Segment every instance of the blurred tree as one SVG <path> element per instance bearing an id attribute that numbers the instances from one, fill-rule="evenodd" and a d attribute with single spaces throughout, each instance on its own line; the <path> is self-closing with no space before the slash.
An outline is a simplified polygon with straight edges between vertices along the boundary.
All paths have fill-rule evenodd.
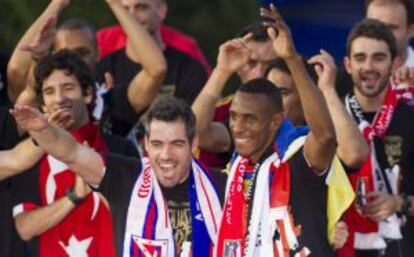
<path id="1" fill-rule="evenodd" d="M 238 31 L 257 17 L 258 13 L 255 0 L 167 0 L 169 7 L 169 13 L 166 23 L 195 37 L 207 56 L 212 65 L 214 65 L 218 46 L 227 39 L 235 35 Z M 0 17 L 0 49 L 10 53 L 17 42 L 24 32 L 34 20 L 42 11 L 49 2 L 48 0 L 1 0 Z M 104 0 L 72 0 L 72 3 L 62 16 L 61 21 L 71 17 L 82 17 L 92 22 L 98 28 L 116 23 Z"/>

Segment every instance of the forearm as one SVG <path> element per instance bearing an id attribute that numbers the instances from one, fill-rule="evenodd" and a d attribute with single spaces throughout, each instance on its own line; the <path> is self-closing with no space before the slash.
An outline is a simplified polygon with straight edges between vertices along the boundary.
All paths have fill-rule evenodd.
<path id="1" fill-rule="evenodd" d="M 99 153 L 92 149 L 77 142 L 67 131 L 60 129 L 48 124 L 46 127 L 39 131 L 29 131 L 29 133 L 34 140 L 42 147 L 45 152 L 53 156 L 57 159 L 63 162 L 74 172 L 83 178 L 88 183 L 94 185 L 98 185 L 100 182 L 103 176 L 104 163 Z"/>
<path id="2" fill-rule="evenodd" d="M 32 239 L 32 238 L 41 234 L 49 229 L 53 227 L 60 222 L 75 208 L 75 204 L 70 201 L 67 197 L 63 197 L 49 205 L 23 213 L 19 214 L 15 217 L 15 223 L 17 231 L 22 239 L 26 241 Z"/>
<path id="3" fill-rule="evenodd" d="M 209 79 L 198 96 L 197 97 L 192 105 L 192 109 L 195 114 L 197 122 L 196 126 L 197 128 L 197 132 L 203 134 L 208 132 L 211 128 L 216 106 L 217 103 L 221 96 L 222 91 L 231 74 L 222 71 L 216 68 L 213 71 Z"/>
<path id="4" fill-rule="evenodd" d="M 9 96 L 14 103 L 19 94 L 24 88 L 26 84 L 27 77 L 29 74 L 32 61 L 32 58 L 30 53 L 26 51 L 22 51 L 21 48 L 24 45 L 28 45 L 33 42 L 35 38 L 39 33 L 47 19 L 53 16 L 58 16 L 66 6 L 65 1 L 61 0 L 54 0 L 50 2 L 50 3 L 41 15 L 37 19 L 29 28 L 22 37 L 16 46 L 11 56 L 7 67 L 8 89 Z"/>
<path id="5" fill-rule="evenodd" d="M 127 34 L 128 40 L 131 44 L 134 52 L 138 57 L 143 68 L 149 75 L 154 77 L 163 76 L 167 69 L 167 65 L 165 59 L 161 50 L 154 40 L 149 34 L 121 5 L 118 1 L 109 1 L 108 4 L 111 9 L 125 32 Z"/>
<path id="6" fill-rule="evenodd" d="M 70 163 L 74 161 L 76 151 L 78 144 L 74 138 L 66 131 L 49 124 L 47 124 L 46 127 L 38 131 L 33 130 L 29 131 L 29 133 L 39 146 L 43 148 L 45 152 L 66 163 Z"/>
<path id="7" fill-rule="evenodd" d="M 150 105 L 157 95 L 158 91 L 161 86 L 164 76 L 158 77 L 157 78 L 148 76 L 147 74 L 141 71 L 137 74 L 128 87 L 127 96 L 128 100 L 130 104 L 133 108 L 136 113 L 140 113 L 141 112 Z"/>
<path id="8" fill-rule="evenodd" d="M 318 88 L 313 82 L 305 68 L 300 56 L 296 56 L 285 60 L 292 74 L 301 103 L 306 122 L 314 134 L 317 139 L 326 140 L 324 139 L 335 138 L 335 133 L 333 124 L 329 114 L 328 108 L 322 94 Z"/>
<path id="9" fill-rule="evenodd" d="M 43 151 L 38 147 L 36 147 L 30 139 L 26 139 L 26 140 L 20 143 L 14 148 L 12 150 L 0 151 L 0 180 L 4 179 L 11 176 L 15 175 L 28 169 L 33 166 L 37 162 L 38 162 L 42 155 L 43 155 Z"/>
<path id="10" fill-rule="evenodd" d="M 360 132 L 356 123 L 348 113 L 337 94 L 334 87 L 330 87 L 322 91 L 324 96 L 334 125 L 338 147 L 337 150 L 338 155 L 341 159 L 348 167 L 357 168 L 362 165 L 368 156 L 369 152 L 368 145 L 361 132 Z"/>

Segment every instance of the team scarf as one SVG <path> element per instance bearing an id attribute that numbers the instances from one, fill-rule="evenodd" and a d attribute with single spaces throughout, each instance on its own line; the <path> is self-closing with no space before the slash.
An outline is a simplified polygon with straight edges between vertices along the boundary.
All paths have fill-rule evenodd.
<path id="1" fill-rule="evenodd" d="M 386 246 L 385 238 L 390 239 L 402 239 L 398 217 L 394 213 L 384 221 L 378 223 L 362 215 L 359 210 L 366 202 L 364 196 L 366 192 L 384 192 L 390 194 L 398 194 L 398 188 L 397 183 L 399 170 L 397 168 L 389 169 L 381 169 L 378 162 L 375 150 L 376 141 L 383 140 L 391 122 L 398 103 L 397 96 L 391 86 L 389 86 L 381 109 L 377 111 L 371 124 L 366 119 L 355 95 L 351 96 L 347 95 L 345 101 L 347 110 L 359 124 L 359 128 L 364 136 L 369 146 L 370 151 L 370 155 L 361 167 L 360 170 L 349 175 L 352 186 L 359 196 L 354 204 L 348 211 L 345 216 L 345 220 L 350 228 L 351 231 L 355 231 L 353 244 L 355 249 L 384 249 Z"/>
<path id="2" fill-rule="evenodd" d="M 297 227 L 295 227 L 289 207 L 290 193 L 290 172 L 288 160 L 303 146 L 308 129 L 304 127 L 298 128 L 293 127 L 289 120 L 285 119 L 279 130 L 272 149 L 265 154 L 256 164 L 254 168 L 255 177 L 248 202 L 243 191 L 243 179 L 249 160 L 237 154 L 233 156 L 226 188 L 226 197 L 216 251 L 216 257 L 254 257 L 277 256 L 284 257 L 289 256 L 292 251 L 294 256 L 305 256 L 310 253 L 306 247 L 299 249 L 297 238 L 299 232 Z"/>
<path id="3" fill-rule="evenodd" d="M 123 257 L 173 257 L 178 256 L 177 249 L 174 240 L 173 231 L 168 213 L 168 209 L 159 184 L 157 180 L 148 158 L 143 158 L 142 163 L 143 170 L 139 176 L 133 190 L 127 215 L 126 228 L 124 240 Z M 210 175 L 195 159 L 192 159 L 189 180 L 188 192 L 189 196 L 191 215 L 192 241 L 190 246 L 188 242 L 181 246 L 182 250 L 180 256 L 184 257 L 191 256 L 193 251 L 196 255 L 193 256 L 207 257 L 211 256 L 216 240 L 218 228 L 221 217 L 221 207 L 217 191 Z"/>
<path id="4" fill-rule="evenodd" d="M 112 224 L 110 211 L 98 193 L 93 192 L 86 197 L 82 203 L 77 206 L 57 225 L 41 234 L 39 240 L 39 248 L 40 256 L 69 257 L 75 256 L 80 257 L 115 257 L 115 248 L 113 242 Z M 63 197 L 67 191 L 74 186 L 75 180 L 75 175 L 67 166 L 50 155 L 45 155 L 40 162 L 40 172 L 39 176 L 40 190 L 40 198 L 42 206 L 46 206 Z M 108 151 L 108 148 L 97 128 L 91 123 L 89 123 L 71 132 L 72 136 L 80 143 L 88 142 L 88 145 L 98 151 Z"/>

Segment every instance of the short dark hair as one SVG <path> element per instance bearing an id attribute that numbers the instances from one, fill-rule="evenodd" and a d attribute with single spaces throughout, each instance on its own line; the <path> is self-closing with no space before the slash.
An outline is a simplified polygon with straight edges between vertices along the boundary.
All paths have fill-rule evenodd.
<path id="1" fill-rule="evenodd" d="M 150 124 L 153 120 L 157 120 L 167 122 L 181 121 L 184 123 L 186 131 L 186 135 L 190 142 L 194 139 L 196 132 L 196 118 L 190 106 L 184 101 L 173 96 L 163 96 L 153 102 L 145 116 L 145 130 L 148 137 L 149 135 L 149 128 Z"/>
<path id="2" fill-rule="evenodd" d="M 358 38 L 363 37 L 374 39 L 385 42 L 388 46 L 390 51 L 392 60 L 394 60 L 397 55 L 397 50 L 396 41 L 395 37 L 390 29 L 387 25 L 382 22 L 375 19 L 364 19 L 355 25 L 352 29 L 347 38 L 346 51 L 347 56 L 350 57 L 350 54 L 353 41 Z"/>
<path id="3" fill-rule="evenodd" d="M 254 94 L 263 95 L 267 98 L 273 109 L 275 113 L 282 112 L 283 112 L 283 104 L 281 95 L 280 91 L 273 83 L 268 80 L 264 78 L 258 78 L 249 81 L 243 84 L 238 88 L 236 92 L 241 92 L 250 94 Z"/>
<path id="4" fill-rule="evenodd" d="M 71 18 L 62 23 L 59 27 L 58 30 L 83 30 L 88 31 L 91 37 L 91 42 L 96 49 L 97 45 L 96 30 L 93 24 L 84 19 L 80 18 Z"/>
<path id="5" fill-rule="evenodd" d="M 86 95 L 89 89 L 91 90 L 93 97 L 92 101 L 88 106 L 89 113 L 92 113 L 93 109 L 95 105 L 95 97 L 96 97 L 94 85 L 94 81 L 92 73 L 90 69 L 86 63 L 76 54 L 69 50 L 64 49 L 47 56 L 40 60 L 36 66 L 34 71 L 35 83 L 35 88 L 36 94 L 40 103 L 44 104 L 42 91 L 43 85 L 44 80 L 48 78 L 54 71 L 58 70 L 62 70 L 68 75 L 74 75 L 79 82 L 83 94 Z"/>
<path id="6" fill-rule="evenodd" d="M 265 42 L 270 39 L 267 32 L 267 28 L 263 25 L 263 21 L 257 21 L 255 22 L 250 24 L 245 27 L 239 32 L 238 37 L 243 37 L 250 33 L 252 33 L 252 37 L 250 38 L 254 41 L 259 42 Z"/>
<path id="7" fill-rule="evenodd" d="M 414 23 L 414 1 L 412 0 L 365 0 L 365 8 L 366 12 L 367 12 L 369 5 L 375 2 L 380 2 L 386 4 L 394 4 L 397 2 L 401 4 L 404 8 L 406 12 L 406 18 L 407 24 L 408 26 Z"/>
<path id="8" fill-rule="evenodd" d="M 277 57 L 271 61 L 265 73 L 265 78 L 267 78 L 270 72 L 274 69 L 276 69 L 287 74 L 291 76 L 292 74 L 286 63 L 283 58 Z M 314 83 L 317 83 L 318 79 L 318 77 L 314 68 L 314 65 L 312 65 L 307 62 L 308 58 L 302 56 L 302 61 L 307 71 Z"/>

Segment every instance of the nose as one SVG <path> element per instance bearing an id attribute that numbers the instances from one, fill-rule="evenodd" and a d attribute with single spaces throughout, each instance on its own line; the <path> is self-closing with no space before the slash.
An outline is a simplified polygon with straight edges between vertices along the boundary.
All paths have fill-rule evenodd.
<path id="1" fill-rule="evenodd" d="M 239 135 L 243 133 L 245 129 L 245 125 L 241 118 L 232 118 L 230 121 L 230 128 L 234 136 L 235 136 Z"/>
<path id="2" fill-rule="evenodd" d="M 369 58 L 367 58 L 363 64 L 364 71 L 365 70 L 372 70 L 373 68 L 373 60 Z"/>
<path id="3" fill-rule="evenodd" d="M 59 89 L 55 91 L 54 96 L 54 100 L 56 103 L 60 103 L 64 102 L 66 98 L 62 90 Z"/>
<path id="4" fill-rule="evenodd" d="M 169 146 L 167 145 L 163 147 L 160 153 L 160 156 L 162 160 L 169 160 L 171 156 L 171 150 Z"/>

